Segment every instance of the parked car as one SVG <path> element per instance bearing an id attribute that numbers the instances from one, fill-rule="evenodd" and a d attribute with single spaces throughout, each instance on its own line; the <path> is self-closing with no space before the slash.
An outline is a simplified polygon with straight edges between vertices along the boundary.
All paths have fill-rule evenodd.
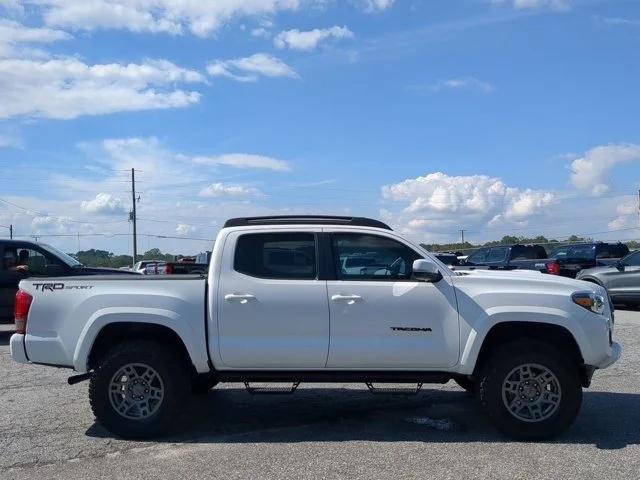
<path id="1" fill-rule="evenodd" d="M 206 273 L 208 269 L 208 263 L 196 263 L 195 259 L 194 257 L 193 261 L 184 262 L 180 261 L 176 262 L 167 262 L 164 267 L 164 274 L 171 275 L 178 275 L 195 274 L 202 275 Z"/>
<path id="2" fill-rule="evenodd" d="M 463 261 L 459 264 L 464 268 L 456 268 L 456 270 L 475 269 L 479 267 L 485 267 L 491 269 L 509 270 L 518 269 L 524 269 L 535 270 L 546 272 L 546 265 L 547 253 L 544 247 L 540 245 L 523 245 L 517 244 L 508 246 L 496 246 L 480 248 L 473 252 Z"/>
<path id="3" fill-rule="evenodd" d="M 571 278 L 575 278 L 580 271 L 600 266 L 612 266 L 617 264 L 620 259 L 626 256 L 630 252 L 626 244 L 618 243 L 592 242 L 586 243 L 563 245 L 558 247 L 551 252 L 546 267 L 559 275 Z"/>
<path id="4" fill-rule="evenodd" d="M 614 266 L 605 266 L 597 267 L 580 271 L 576 278 L 582 280 L 593 282 L 606 288 L 614 303 L 639 306 L 640 304 L 640 251 L 635 251 L 620 260 Z"/>
<path id="5" fill-rule="evenodd" d="M 413 393 L 425 383 L 443 383 L 453 379 L 470 391 L 475 390 L 490 419 L 509 437 L 531 440 L 550 437 L 566 429 L 579 413 L 583 387 L 588 387 L 595 369 L 608 367 L 619 359 L 622 348 L 612 340 L 613 315 L 605 289 L 595 284 L 531 272 L 482 270 L 453 272 L 430 253 L 407 240 L 379 221 L 361 218 L 304 216 L 230 219 L 216 237 L 208 277 L 190 276 L 65 277 L 21 281 L 15 310 L 16 334 L 9 340 L 13 360 L 75 369 L 69 384 L 88 379 L 90 403 L 97 420 L 111 432 L 124 437 L 150 437 L 177 425 L 189 391 L 205 392 L 220 382 L 246 382 L 248 393 L 283 393 L 280 389 L 253 387 L 250 382 L 290 382 L 289 394 L 302 382 L 364 382 L 375 393 L 378 383 L 414 383 Z M 342 260 L 358 254 L 374 258 L 377 269 L 344 270 Z"/>
<path id="6" fill-rule="evenodd" d="M 452 252 L 437 252 L 433 255 L 439 260 L 446 265 L 451 266 L 456 266 L 460 264 L 460 262 L 457 254 Z"/>
<path id="7" fill-rule="evenodd" d="M 147 267 L 156 267 L 160 265 L 164 265 L 166 261 L 162 260 L 143 260 L 135 263 L 131 271 L 141 274 L 147 274 L 151 273 L 146 271 Z"/>
<path id="8" fill-rule="evenodd" d="M 0 323 L 9 323 L 13 321 L 15 295 L 18 290 L 18 285 L 21 280 L 30 277 L 44 278 L 49 277 L 82 276 L 87 275 L 125 273 L 117 269 L 97 268 L 86 267 L 69 255 L 45 243 L 37 243 L 28 241 L 0 239 Z"/>

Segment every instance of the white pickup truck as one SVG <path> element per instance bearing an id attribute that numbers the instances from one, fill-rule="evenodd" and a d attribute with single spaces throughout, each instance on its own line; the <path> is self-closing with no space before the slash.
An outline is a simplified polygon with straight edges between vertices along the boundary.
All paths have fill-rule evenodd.
<path id="1" fill-rule="evenodd" d="M 379 384 L 417 384 L 456 381 L 468 391 L 474 391 L 495 425 L 508 436 L 529 440 L 549 437 L 569 427 L 580 410 L 583 387 L 588 387 L 594 370 L 611 366 L 621 355 L 621 347 L 612 341 L 613 313 L 606 291 L 598 285 L 535 272 L 515 271 L 478 271 L 454 272 L 418 246 L 401 237 L 381 222 L 358 217 L 246 217 L 228 221 L 215 242 L 208 276 L 165 277 L 101 276 L 22 280 L 16 300 L 16 333 L 10 341 L 13 360 L 74 369 L 78 373 L 69 379 L 71 384 L 88 378 L 90 403 L 97 420 L 113 433 L 125 437 L 148 437 L 170 429 L 189 392 L 205 392 L 220 382 L 245 382 L 250 393 L 272 393 L 285 389 L 253 388 L 250 383 L 290 382 L 292 392 L 300 382 L 365 382 L 374 391 Z"/>

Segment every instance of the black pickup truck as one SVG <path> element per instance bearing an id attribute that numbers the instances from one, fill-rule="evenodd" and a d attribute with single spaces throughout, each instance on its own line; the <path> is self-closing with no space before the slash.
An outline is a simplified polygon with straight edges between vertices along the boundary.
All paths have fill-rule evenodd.
<path id="1" fill-rule="evenodd" d="M 122 270 L 86 267 L 72 257 L 47 244 L 18 240 L 0 239 L 0 323 L 9 323 L 13 322 L 14 299 L 20 280 L 30 277 L 52 277 L 86 275 L 124 274 L 131 273 Z"/>
<path id="2" fill-rule="evenodd" d="M 582 270 L 599 266 L 615 265 L 619 259 L 630 253 L 628 247 L 621 243 L 588 242 L 577 244 L 566 244 L 555 247 L 548 256 L 544 247 L 540 245 L 520 245 L 485 247 L 477 250 L 461 263 L 460 267 L 454 267 L 455 270 L 490 269 L 507 270 L 520 269 L 535 270 L 545 273 L 573 278 Z"/>
<path id="3" fill-rule="evenodd" d="M 464 260 L 460 262 L 460 266 L 455 268 L 455 270 L 467 270 L 479 268 L 507 270 L 520 269 L 537 270 L 542 272 L 546 272 L 546 267 L 547 253 L 544 247 L 537 245 L 517 245 L 485 247 L 478 249 L 471 254 Z"/>
<path id="4" fill-rule="evenodd" d="M 621 258 L 626 256 L 630 251 L 626 244 L 618 243 L 592 242 L 586 243 L 563 245 L 558 247 L 551 251 L 547 267 L 553 270 L 556 274 L 574 279 L 581 270 L 602 266 L 616 265 Z"/>

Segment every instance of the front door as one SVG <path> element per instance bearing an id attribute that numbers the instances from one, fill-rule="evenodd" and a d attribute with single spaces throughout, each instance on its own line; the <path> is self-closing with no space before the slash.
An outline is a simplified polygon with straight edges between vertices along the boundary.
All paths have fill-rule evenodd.
<path id="1" fill-rule="evenodd" d="M 607 272 L 607 284 L 609 292 L 616 300 L 640 301 L 640 251 L 629 255 L 622 260 L 624 266 L 624 270 L 619 270 L 612 267 L 611 272 Z"/>
<path id="2" fill-rule="evenodd" d="M 231 368 L 260 369 L 307 369 L 324 368 L 327 359 L 329 340 L 329 314 L 326 293 L 326 281 L 318 280 L 318 262 L 316 233 L 312 231 L 284 231 L 277 233 L 263 233 L 247 231 L 231 233 L 226 239 L 217 297 L 218 333 L 219 349 L 224 366 Z"/>
<path id="3" fill-rule="evenodd" d="M 443 279 L 436 283 L 419 282 L 412 279 L 412 261 L 424 257 L 411 246 L 391 237 L 374 234 L 333 232 L 331 241 L 336 280 L 327 281 L 328 298 L 330 306 L 331 337 L 327 368 L 390 369 L 433 369 L 449 367 L 457 364 L 459 353 L 459 336 L 458 315 L 454 289 L 446 272 Z"/>

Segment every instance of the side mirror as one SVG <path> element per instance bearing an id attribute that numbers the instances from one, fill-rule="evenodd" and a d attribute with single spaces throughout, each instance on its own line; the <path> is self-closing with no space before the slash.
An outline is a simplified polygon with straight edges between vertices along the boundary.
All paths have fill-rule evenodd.
<path id="1" fill-rule="evenodd" d="M 438 282 L 442 279 L 442 275 L 437 265 L 428 260 L 424 259 L 418 259 L 413 262 L 413 278 L 420 281 L 434 283 Z"/>
<path id="2" fill-rule="evenodd" d="M 622 261 L 618 261 L 615 266 L 620 271 L 624 271 L 625 269 L 625 265 Z"/>

